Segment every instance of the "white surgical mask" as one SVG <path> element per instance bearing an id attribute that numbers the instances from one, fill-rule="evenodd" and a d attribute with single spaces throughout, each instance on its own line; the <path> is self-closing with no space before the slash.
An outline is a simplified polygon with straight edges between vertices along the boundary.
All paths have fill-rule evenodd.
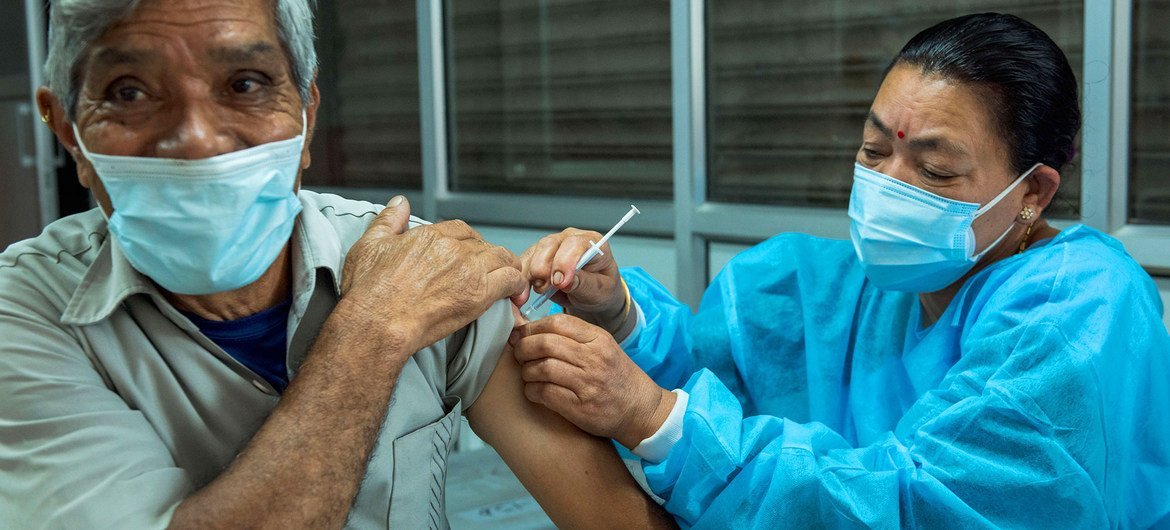
<path id="1" fill-rule="evenodd" d="M 937 291 L 956 281 L 969 271 L 989 250 L 999 244 L 1011 229 L 1010 225 L 990 246 L 977 253 L 973 222 L 996 205 L 1042 164 L 1037 164 L 1021 175 L 995 198 L 983 205 L 953 200 L 936 195 L 856 163 L 849 209 L 852 240 L 865 275 L 881 289 L 920 293 Z"/>
<path id="2" fill-rule="evenodd" d="M 193 160 L 93 154 L 84 145 L 75 123 L 74 132 L 79 146 L 103 183 L 114 209 L 108 223 L 110 232 L 132 266 L 167 290 L 179 294 L 201 295 L 238 289 L 257 280 L 275 260 L 288 241 L 301 205 L 293 189 L 298 174 L 307 123 L 302 113 L 302 132 L 296 137 L 204 159 Z"/>

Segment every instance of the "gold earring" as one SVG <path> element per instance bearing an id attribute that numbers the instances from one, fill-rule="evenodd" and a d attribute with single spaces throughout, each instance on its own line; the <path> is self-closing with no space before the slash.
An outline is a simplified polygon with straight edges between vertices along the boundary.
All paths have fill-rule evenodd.
<path id="1" fill-rule="evenodd" d="M 46 124 L 48 124 L 51 120 L 52 114 L 51 116 L 51 111 L 47 110 L 40 117 L 42 122 Z"/>
<path id="2" fill-rule="evenodd" d="M 1031 220 L 1034 215 L 1034 210 L 1030 207 L 1026 207 L 1019 213 L 1020 217 L 1023 221 L 1027 221 Z"/>
<path id="3" fill-rule="evenodd" d="M 1018 247 L 1017 254 L 1024 252 L 1026 249 L 1031 237 L 1033 229 L 1035 223 L 1031 223 L 1027 226 L 1025 234 Z"/>

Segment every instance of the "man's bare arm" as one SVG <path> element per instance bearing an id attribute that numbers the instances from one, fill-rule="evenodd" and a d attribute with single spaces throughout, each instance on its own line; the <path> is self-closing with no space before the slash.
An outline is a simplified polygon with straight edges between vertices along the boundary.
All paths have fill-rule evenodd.
<path id="1" fill-rule="evenodd" d="M 610 441 L 588 435 L 554 412 L 525 398 L 523 379 L 508 345 L 481 395 L 466 414 L 475 432 L 496 450 L 559 528 L 676 528 L 673 519 L 659 506 L 644 494 L 625 467 Z"/>

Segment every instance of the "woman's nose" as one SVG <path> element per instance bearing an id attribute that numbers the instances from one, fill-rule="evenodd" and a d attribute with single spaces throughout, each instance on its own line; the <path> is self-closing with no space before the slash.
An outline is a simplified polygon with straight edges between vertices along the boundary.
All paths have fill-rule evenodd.
<path id="1" fill-rule="evenodd" d="M 913 163 L 905 160 L 900 157 L 894 156 L 880 162 L 873 168 L 875 170 L 900 181 L 911 184 L 915 169 Z"/>

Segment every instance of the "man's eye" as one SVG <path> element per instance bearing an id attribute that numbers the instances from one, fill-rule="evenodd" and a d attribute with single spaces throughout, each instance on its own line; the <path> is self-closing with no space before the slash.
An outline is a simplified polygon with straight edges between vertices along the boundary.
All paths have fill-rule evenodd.
<path id="1" fill-rule="evenodd" d="M 138 101 L 145 98 L 145 93 L 136 87 L 130 86 L 116 87 L 112 92 L 113 99 L 119 102 L 128 103 Z"/>
<path id="2" fill-rule="evenodd" d="M 262 88 L 262 83 L 255 79 L 246 78 L 236 80 L 231 83 L 231 91 L 237 94 L 247 94 L 252 93 Z"/>

